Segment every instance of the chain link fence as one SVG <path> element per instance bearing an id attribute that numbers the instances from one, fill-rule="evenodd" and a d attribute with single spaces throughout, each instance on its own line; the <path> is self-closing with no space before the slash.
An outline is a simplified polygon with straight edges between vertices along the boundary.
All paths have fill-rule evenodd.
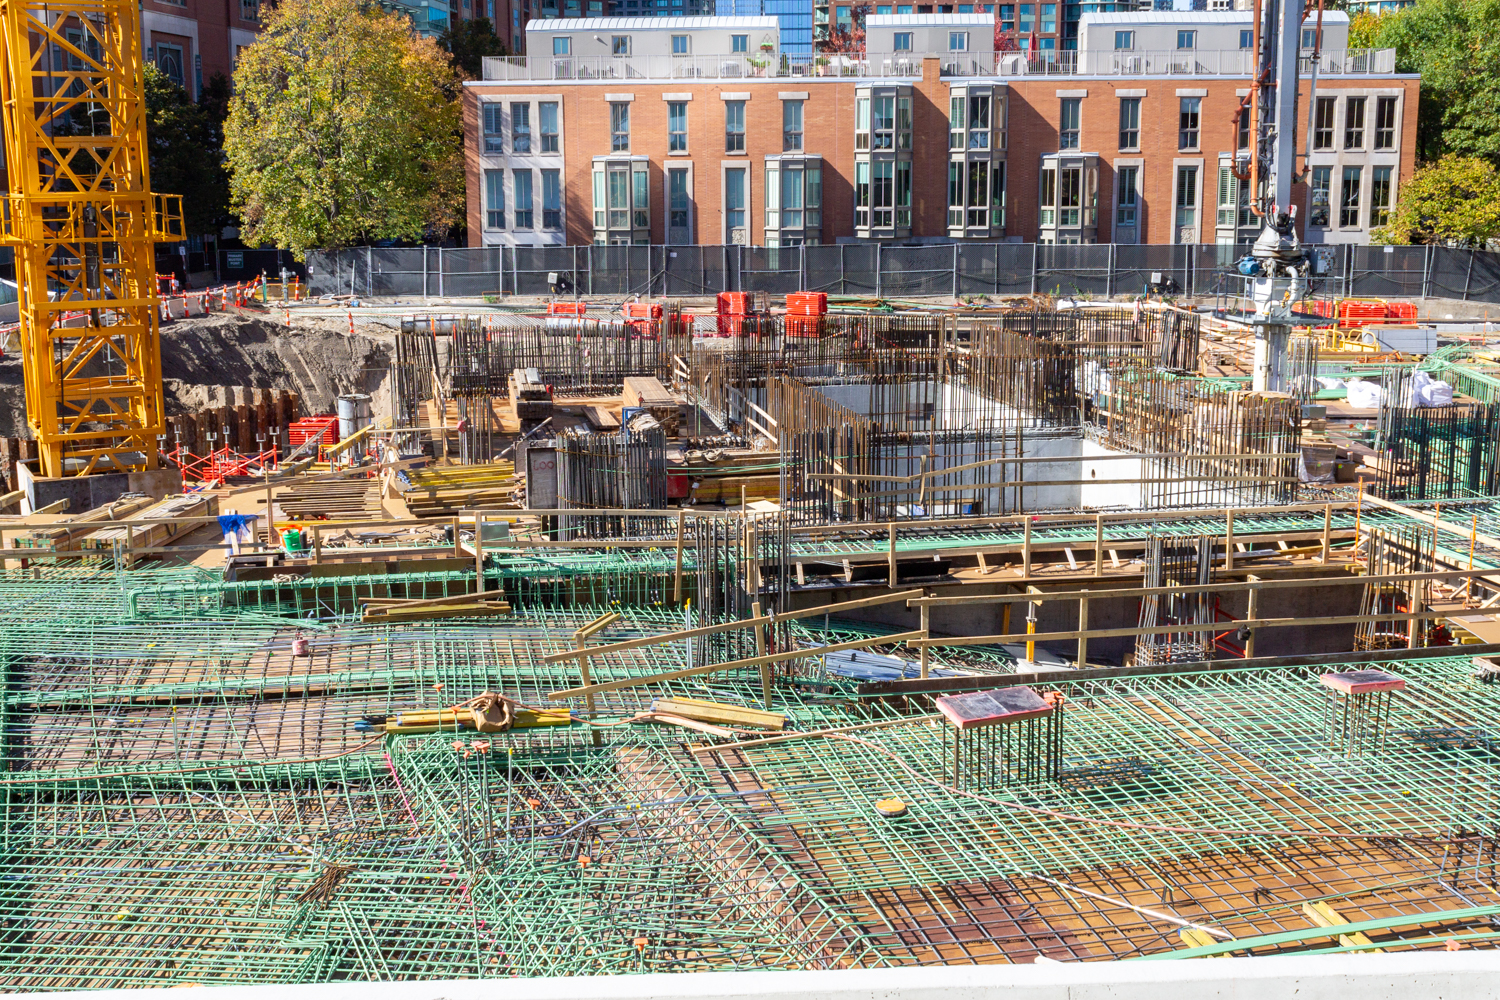
<path id="1" fill-rule="evenodd" d="M 791 247 L 693 246 L 566 246 L 523 248 L 361 248 L 309 255 L 303 270 L 313 293 L 409 297 L 466 297 L 546 294 L 557 284 L 578 295 L 700 296 L 725 291 L 763 291 L 774 296 L 805 289 L 839 295 L 890 297 L 1049 294 L 1100 297 L 1136 294 L 1148 288 L 1180 294 L 1233 297 L 1244 289 L 1234 264 L 1249 251 L 1249 245 L 1059 245 L 1003 243 L 958 243 L 909 246 L 850 244 Z M 1316 246 L 1313 293 L 1336 296 L 1435 297 L 1500 304 L 1500 253 L 1433 247 Z M 291 255 L 272 250 L 245 250 L 234 262 L 243 278 L 289 266 Z"/>

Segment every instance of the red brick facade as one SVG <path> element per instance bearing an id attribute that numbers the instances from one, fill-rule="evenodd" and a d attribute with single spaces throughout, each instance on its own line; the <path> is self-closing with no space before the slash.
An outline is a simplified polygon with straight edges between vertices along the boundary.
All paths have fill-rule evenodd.
<path id="1" fill-rule="evenodd" d="M 690 243 L 724 243 L 722 167 L 744 161 L 749 167 L 750 243 L 763 243 L 765 157 L 782 153 L 782 93 L 805 93 L 803 152 L 823 157 L 822 243 L 854 237 L 855 102 L 862 80 L 812 78 L 731 80 L 475 82 L 465 89 L 469 245 L 594 242 L 591 168 L 594 157 L 611 151 L 610 100 L 630 105 L 630 155 L 649 157 L 651 184 L 650 242 L 666 243 L 665 170 L 691 163 L 695 224 Z M 1140 220 L 1137 243 L 1176 242 L 1173 214 L 1175 164 L 1198 163 L 1200 241 L 1214 243 L 1213 188 L 1221 155 L 1235 152 L 1234 112 L 1249 81 L 1223 77 L 1090 78 L 1050 76 L 998 79 L 1007 94 L 1005 239 L 1031 242 L 1039 238 L 1038 195 L 1043 155 L 1058 152 L 1061 91 L 1081 98 L 1080 153 L 1098 154 L 1098 222 L 1084 234 L 1084 242 L 1112 242 L 1116 160 L 1139 165 Z M 546 238 L 484 228 L 484 171 L 514 167 L 511 158 L 484 156 L 479 131 L 481 101 L 526 102 L 544 98 L 560 102 L 561 140 L 558 154 L 528 157 L 525 166 L 562 169 L 565 231 Z M 899 80 L 912 97 L 912 240 L 947 240 L 949 88 L 980 80 L 939 77 L 937 59 L 928 58 L 921 79 Z M 1413 76 L 1351 75 L 1319 81 L 1319 97 L 1370 95 L 1371 116 L 1377 95 L 1398 98 L 1397 149 L 1374 154 L 1367 138 L 1362 152 L 1328 152 L 1332 164 L 1380 162 L 1394 167 L 1396 191 L 1413 170 L 1419 81 Z M 1178 149 L 1179 90 L 1202 95 L 1198 148 Z M 1139 151 L 1119 150 L 1120 90 L 1141 98 Z M 724 94 L 745 95 L 745 152 L 726 153 Z M 668 105 L 664 93 L 687 99 L 687 150 L 683 153 L 668 152 Z M 1331 237 L 1329 242 L 1366 242 L 1366 225 Z M 1307 185 L 1300 184 L 1293 195 L 1303 220 L 1307 212 Z M 1305 80 L 1301 123 L 1307 123 Z"/>

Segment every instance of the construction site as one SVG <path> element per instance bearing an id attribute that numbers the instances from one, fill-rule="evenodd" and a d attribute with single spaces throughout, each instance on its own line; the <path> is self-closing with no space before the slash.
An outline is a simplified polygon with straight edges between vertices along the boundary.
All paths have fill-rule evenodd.
<path id="1" fill-rule="evenodd" d="M 5 681 L 0 709 L 0 986 L 14 991 L 1122 961 L 1491 949 L 1500 930 L 1500 341 L 1492 323 L 1439 298 L 1339 298 L 1313 276 L 1287 216 L 1271 209 L 1234 295 L 871 297 L 735 292 L 672 298 L 560 295 L 414 302 L 316 293 L 289 278 L 173 295 L 153 273 L 151 246 L 180 232 L 180 205 L 151 191 L 136 129 L 56 134 L 85 94 L 116 122 L 138 121 L 141 65 L 129 4 L 4 7 L 8 205 L 0 241 L 14 249 L 21 292 L 0 446 L 0 635 Z M 71 54 L 56 70 L 27 54 L 57 47 Z"/>

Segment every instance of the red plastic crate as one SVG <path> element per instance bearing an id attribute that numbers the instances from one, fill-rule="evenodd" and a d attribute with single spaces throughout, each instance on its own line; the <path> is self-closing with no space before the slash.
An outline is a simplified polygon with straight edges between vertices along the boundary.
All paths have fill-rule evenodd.
<path id="1" fill-rule="evenodd" d="M 753 310 L 751 293 L 741 292 L 720 292 L 717 297 L 717 310 L 720 315 L 749 315 Z"/>
<path id="2" fill-rule="evenodd" d="M 1387 302 L 1387 317 L 1393 319 L 1414 320 L 1418 318 L 1418 310 L 1416 304 L 1412 302 Z"/>
<path id="3" fill-rule="evenodd" d="M 624 317 L 632 319 L 643 319 L 659 321 L 663 319 L 664 313 L 662 304 L 657 302 L 642 302 L 634 301 L 624 303 Z"/>
<path id="4" fill-rule="evenodd" d="M 784 319 L 784 326 L 785 336 L 792 338 L 817 339 L 819 335 L 820 317 L 813 315 L 804 315 L 788 314 Z"/>
<path id="5" fill-rule="evenodd" d="M 820 316 L 827 313 L 827 294 L 823 292 L 797 292 L 786 295 L 786 307 L 789 315 L 804 316 Z"/>
<path id="6" fill-rule="evenodd" d="M 548 316 L 582 316 L 586 314 L 587 304 L 581 301 L 555 301 L 548 304 Z"/>
<path id="7" fill-rule="evenodd" d="M 1368 301 L 1345 299 L 1340 304 L 1340 314 L 1343 319 L 1383 319 L 1387 317 L 1387 304 L 1383 301 Z"/>
<path id="8" fill-rule="evenodd" d="M 311 439 L 321 437 L 320 445 L 331 446 L 339 441 L 338 426 L 338 417 L 334 415 L 318 415 L 293 422 L 288 427 L 289 443 L 292 448 L 299 448 Z"/>

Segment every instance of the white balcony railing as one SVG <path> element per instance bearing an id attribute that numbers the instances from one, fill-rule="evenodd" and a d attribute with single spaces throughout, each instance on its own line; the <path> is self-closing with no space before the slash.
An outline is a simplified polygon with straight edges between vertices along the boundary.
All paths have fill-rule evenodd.
<path id="1" fill-rule="evenodd" d="M 497 81 L 610 80 L 705 80 L 826 77 L 920 78 L 924 56 L 917 54 L 863 56 L 834 54 L 796 58 L 774 53 L 735 53 L 722 55 L 613 57 L 606 55 L 559 57 L 547 56 L 485 57 L 483 79 Z M 1113 51 L 1091 52 L 1058 51 L 938 54 L 942 73 L 946 77 L 1109 76 L 1251 77 L 1255 60 L 1244 50 L 1207 51 L 1176 50 L 1163 52 Z M 1321 53 L 1319 75 L 1389 74 L 1395 71 L 1394 49 L 1356 49 Z M 1311 73 L 1311 57 L 1302 57 L 1301 74 Z"/>

